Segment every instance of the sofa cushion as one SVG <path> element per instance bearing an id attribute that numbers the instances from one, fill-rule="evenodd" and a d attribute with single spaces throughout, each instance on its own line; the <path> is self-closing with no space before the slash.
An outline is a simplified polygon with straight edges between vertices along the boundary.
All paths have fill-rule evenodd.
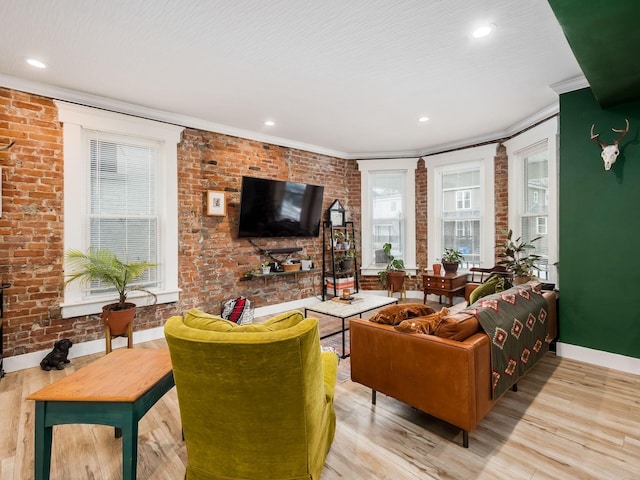
<path id="1" fill-rule="evenodd" d="M 379 323 L 391 325 L 397 325 L 404 320 L 405 320 L 435 313 L 435 310 L 431 307 L 418 303 L 408 303 L 402 304 L 392 305 L 384 308 L 370 318 L 369 321 Z"/>
<path id="2" fill-rule="evenodd" d="M 449 315 L 450 311 L 446 308 L 442 308 L 441 311 L 428 315 L 405 320 L 394 326 L 396 330 L 406 333 L 412 333 L 433 334 L 443 317 Z"/>
<path id="3" fill-rule="evenodd" d="M 460 341 L 462 341 L 481 330 L 479 322 L 474 316 L 467 313 L 459 313 L 443 317 L 434 330 L 433 335 L 444 338 Z"/>

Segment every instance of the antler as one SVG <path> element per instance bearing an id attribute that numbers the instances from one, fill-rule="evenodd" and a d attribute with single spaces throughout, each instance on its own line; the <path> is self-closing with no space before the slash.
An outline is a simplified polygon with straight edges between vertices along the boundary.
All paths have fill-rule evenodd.
<path id="1" fill-rule="evenodd" d="M 15 141 L 13 141 L 7 145 L 2 146 L 0 147 L 0 151 L 6 151 L 8 150 L 14 145 Z"/>
<path id="2" fill-rule="evenodd" d="M 607 145 L 603 142 L 599 140 L 599 134 L 594 134 L 593 129 L 594 131 L 595 124 L 592 124 L 591 131 L 590 130 L 591 139 L 598 143 L 601 148 L 605 148 Z"/>
<path id="3" fill-rule="evenodd" d="M 626 128 L 624 130 L 618 129 L 613 129 L 612 127 L 612 131 L 619 133 L 623 133 L 622 134 L 618 139 L 614 141 L 615 146 L 616 145 L 625 137 L 629 130 L 629 123 L 628 119 L 625 119 L 626 124 Z"/>

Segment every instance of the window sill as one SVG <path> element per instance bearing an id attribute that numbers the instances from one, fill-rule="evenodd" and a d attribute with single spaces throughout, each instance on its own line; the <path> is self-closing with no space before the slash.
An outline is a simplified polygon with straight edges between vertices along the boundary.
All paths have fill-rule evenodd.
<path id="1" fill-rule="evenodd" d="M 103 306 L 115 302 L 114 296 L 105 296 L 99 298 L 73 303 L 65 304 L 61 304 L 61 308 L 62 318 L 70 318 L 101 313 Z M 179 294 L 181 290 L 153 292 L 157 295 L 157 300 L 156 304 L 162 304 L 175 302 L 179 300 Z M 153 299 L 146 294 L 133 292 L 128 296 L 127 301 L 134 303 L 139 306 L 147 306 L 153 303 Z"/>

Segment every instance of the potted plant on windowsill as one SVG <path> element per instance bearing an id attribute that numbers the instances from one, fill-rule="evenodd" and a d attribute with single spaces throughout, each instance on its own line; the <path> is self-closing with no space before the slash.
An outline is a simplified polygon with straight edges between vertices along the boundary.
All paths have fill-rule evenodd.
<path id="1" fill-rule="evenodd" d="M 458 251 L 451 248 L 445 248 L 445 251 L 442 257 L 441 262 L 446 273 L 456 274 L 459 266 L 462 262 L 464 260 L 464 256 Z"/>
<path id="2" fill-rule="evenodd" d="M 514 285 L 519 285 L 528 282 L 533 275 L 533 269 L 541 257 L 537 254 L 527 253 L 531 250 L 535 249 L 534 243 L 543 237 L 537 236 L 528 242 L 523 242 L 522 237 L 512 240 L 513 231 L 510 229 L 507 231 L 503 231 L 507 236 L 503 246 L 504 250 L 497 257 L 504 259 L 497 262 L 497 264 L 505 266 L 514 276 Z"/>
<path id="3" fill-rule="evenodd" d="M 143 286 L 135 284 L 146 272 L 150 268 L 154 267 L 155 263 L 145 262 L 125 262 L 119 259 L 114 253 L 107 249 L 91 249 L 86 253 L 74 249 L 66 251 L 65 259 L 70 272 L 67 276 L 65 285 L 77 280 L 84 283 L 99 282 L 103 285 L 112 287 L 116 290 L 118 297 L 118 302 L 105 305 L 102 309 L 102 321 L 109 330 L 112 337 L 126 334 L 136 312 L 136 303 L 127 302 L 127 295 L 133 291 L 141 291 L 153 297 L 155 303 L 156 295 Z"/>
<path id="4" fill-rule="evenodd" d="M 378 272 L 378 276 L 381 283 L 387 287 L 387 289 L 397 292 L 402 291 L 406 275 L 404 262 L 402 259 L 396 258 L 391 254 L 392 245 L 386 242 L 383 246 L 383 250 L 387 257 L 387 264 L 386 269 Z"/>

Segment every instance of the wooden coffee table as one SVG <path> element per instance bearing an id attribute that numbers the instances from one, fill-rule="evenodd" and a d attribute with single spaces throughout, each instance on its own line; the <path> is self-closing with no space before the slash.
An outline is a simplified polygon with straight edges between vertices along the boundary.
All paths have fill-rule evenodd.
<path id="1" fill-rule="evenodd" d="M 116 437 L 122 437 L 122 459 L 123 479 L 130 480 L 136 479 L 138 422 L 145 414 L 174 384 L 171 361 L 168 349 L 118 349 L 70 375 L 55 382 L 28 396 L 27 400 L 35 400 L 35 480 L 50 479 L 51 450 L 54 425 L 80 423 L 110 425 L 115 427 Z"/>
<path id="2" fill-rule="evenodd" d="M 345 333 L 346 331 L 345 320 L 350 317 L 357 316 L 361 317 L 363 313 L 388 305 L 398 303 L 398 299 L 393 297 L 388 297 L 359 293 L 353 295 L 354 299 L 353 303 L 345 303 L 339 300 L 339 297 L 329 300 L 317 303 L 309 307 L 305 307 L 305 317 L 309 311 L 339 318 L 343 321 L 341 330 L 320 337 L 325 338 L 342 333 L 342 358 L 346 358 L 345 351 Z"/>

